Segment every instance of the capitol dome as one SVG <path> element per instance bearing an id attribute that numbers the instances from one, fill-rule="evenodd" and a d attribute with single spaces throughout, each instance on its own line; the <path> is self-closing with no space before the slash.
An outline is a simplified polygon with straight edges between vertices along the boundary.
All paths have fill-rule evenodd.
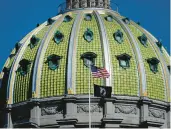
<path id="1" fill-rule="evenodd" d="M 39 25 L 19 42 L 15 46 L 6 62 L 0 75 L 0 102 L 2 112 L 0 116 L 2 127 L 54 127 L 58 128 L 75 127 L 89 127 L 89 83 L 91 87 L 90 91 L 91 95 L 91 126 L 100 128 L 129 127 L 156 127 L 169 128 L 170 122 L 170 83 L 169 85 L 170 66 L 169 55 L 162 45 L 161 41 L 157 40 L 152 34 L 130 19 L 121 15 L 116 11 L 111 10 L 110 5 L 110 0 L 92 0 L 88 2 L 85 0 L 66 0 L 66 10 L 61 10 L 60 14 L 51 18 Z M 100 68 L 105 68 L 110 74 L 110 78 L 96 78 L 90 77 L 90 71 L 86 60 L 88 60 L 96 66 Z M 94 97 L 94 84 L 101 86 L 107 86 L 112 87 L 112 94 L 111 98 L 106 98 Z"/>

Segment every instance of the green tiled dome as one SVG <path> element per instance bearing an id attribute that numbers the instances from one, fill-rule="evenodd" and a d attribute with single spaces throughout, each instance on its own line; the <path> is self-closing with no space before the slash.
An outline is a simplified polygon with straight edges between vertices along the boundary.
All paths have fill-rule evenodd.
<path id="1" fill-rule="evenodd" d="M 156 99 L 162 101 L 170 102 L 169 76 L 169 72 L 168 68 L 169 64 L 169 56 L 163 46 L 161 52 L 156 43 L 158 41 L 150 33 L 140 26 L 132 21 L 128 22 L 125 22 L 124 17 L 114 11 L 107 9 L 93 9 L 90 8 L 85 10 L 83 9 L 75 10 L 61 14 L 51 19 L 53 23 L 51 24 L 46 22 L 37 27 L 19 42 L 20 46 L 19 50 L 14 49 L 6 62 L 0 75 L 0 101 L 9 104 L 17 103 L 25 101 L 31 98 L 42 98 L 58 96 L 65 96 L 66 94 L 77 95 L 89 94 L 89 75 L 90 71 L 89 68 L 84 65 L 83 59 L 81 59 L 81 55 L 87 52 L 92 52 L 96 54 L 95 62 L 95 66 L 100 67 L 105 67 L 111 75 L 108 79 L 96 78 L 91 77 L 90 81 L 91 87 L 91 94 L 94 94 L 93 84 L 112 86 L 112 95 L 137 96 L 146 96 L 152 99 Z M 129 61 L 129 66 L 125 68 L 121 66 L 120 60 L 116 57 L 123 54 L 128 55 L 131 57 Z M 93 36 L 91 42 L 86 41 L 84 37 L 85 32 L 87 29 L 91 29 Z M 114 37 L 114 35 L 118 30 L 124 35 L 118 39 L 122 38 L 122 42 L 119 43 Z M 57 31 L 64 35 L 58 43 L 54 40 L 54 36 Z M 30 47 L 31 39 L 33 35 L 40 40 L 37 43 L 34 47 Z M 20 66 L 20 61 L 24 59 L 32 63 L 28 67 Z M 139 38 L 144 34 L 147 38 L 146 46 L 142 44 Z M 159 60 L 158 64 L 151 64 L 146 60 L 153 59 Z M 47 60 L 50 55 L 55 55 L 62 58 L 58 59 Z M 26 75 L 22 75 L 18 69 L 22 67 L 22 71 L 27 69 Z M 56 66 L 54 70 L 50 69 L 49 64 Z M 105 17 L 110 16 L 113 20 L 108 21 Z M 85 16 L 91 16 L 90 20 L 86 20 Z M 67 20 L 69 15 L 71 19 Z"/>

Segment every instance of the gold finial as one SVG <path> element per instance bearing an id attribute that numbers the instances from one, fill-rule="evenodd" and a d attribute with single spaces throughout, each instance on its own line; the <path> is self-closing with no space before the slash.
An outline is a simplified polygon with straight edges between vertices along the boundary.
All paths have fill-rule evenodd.
<path id="1" fill-rule="evenodd" d="M 36 98 L 36 92 L 34 92 L 36 91 L 32 92 L 32 97 L 35 98 Z"/>
<path id="2" fill-rule="evenodd" d="M 147 98 L 147 92 L 146 90 L 143 94 L 143 96 L 146 96 Z"/>
<path id="3" fill-rule="evenodd" d="M 68 89 L 68 94 L 73 94 L 73 92 L 71 88 Z"/>

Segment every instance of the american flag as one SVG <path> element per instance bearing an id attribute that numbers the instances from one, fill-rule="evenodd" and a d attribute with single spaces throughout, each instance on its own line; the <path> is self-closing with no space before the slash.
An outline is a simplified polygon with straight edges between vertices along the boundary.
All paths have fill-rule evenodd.
<path id="1" fill-rule="evenodd" d="M 94 78 L 109 78 L 110 74 L 108 72 L 105 68 L 99 68 L 93 65 L 91 65 L 91 69 L 92 75 Z"/>

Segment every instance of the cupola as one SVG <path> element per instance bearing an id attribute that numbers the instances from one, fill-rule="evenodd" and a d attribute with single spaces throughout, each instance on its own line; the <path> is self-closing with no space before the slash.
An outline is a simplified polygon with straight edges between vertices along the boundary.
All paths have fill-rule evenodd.
<path id="1" fill-rule="evenodd" d="M 67 8 L 67 9 L 71 9 L 86 8 L 101 8 L 110 9 L 110 0 L 66 0 Z"/>

